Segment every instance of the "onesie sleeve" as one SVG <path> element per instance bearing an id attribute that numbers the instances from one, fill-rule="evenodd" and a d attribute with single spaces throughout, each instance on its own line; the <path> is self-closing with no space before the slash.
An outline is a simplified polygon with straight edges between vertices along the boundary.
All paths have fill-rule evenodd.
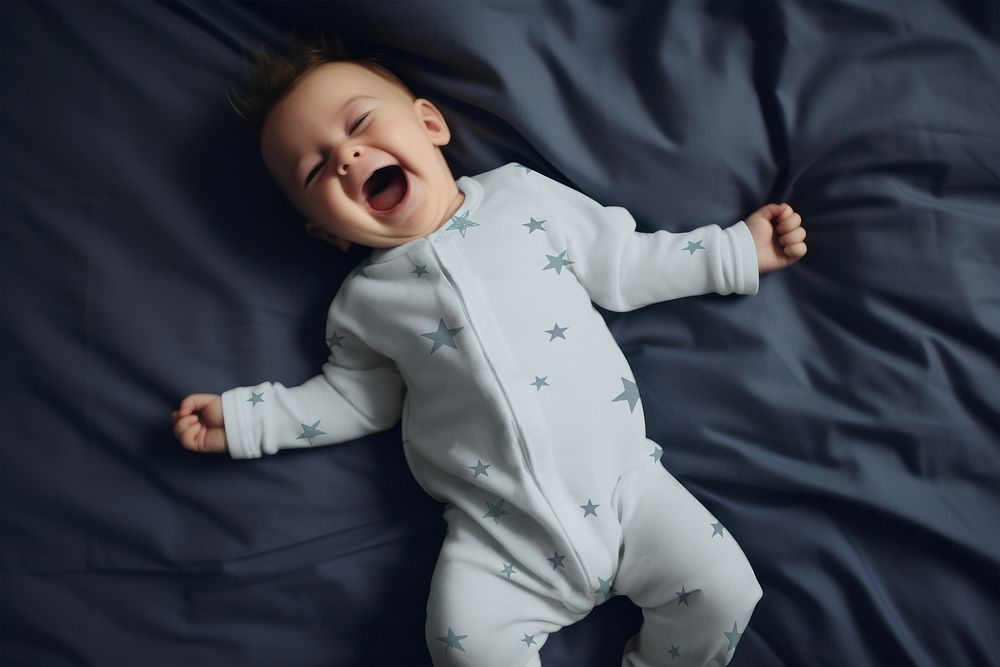
<path id="1" fill-rule="evenodd" d="M 725 229 L 713 223 L 681 234 L 660 230 L 650 233 L 636 232 L 636 221 L 624 207 L 604 206 L 576 190 L 537 172 L 530 172 L 526 177 L 539 197 L 548 205 L 548 215 L 553 218 L 555 250 L 564 254 L 552 260 L 566 266 L 589 293 L 592 301 L 609 310 L 624 312 L 662 301 L 714 292 L 724 295 L 734 293 L 750 295 L 757 293 L 759 280 L 755 246 L 748 228 L 742 220 Z"/>
<path id="2" fill-rule="evenodd" d="M 252 386 L 232 388 L 221 395 L 229 452 L 233 459 L 257 458 L 265 454 L 274 454 L 280 449 L 311 447 L 345 442 L 392 427 L 401 416 L 405 385 L 394 361 L 365 345 L 361 322 L 347 314 L 340 291 L 331 305 L 326 323 L 326 339 L 329 355 L 319 374 L 294 387 L 287 387 L 277 382 L 265 382 Z"/>

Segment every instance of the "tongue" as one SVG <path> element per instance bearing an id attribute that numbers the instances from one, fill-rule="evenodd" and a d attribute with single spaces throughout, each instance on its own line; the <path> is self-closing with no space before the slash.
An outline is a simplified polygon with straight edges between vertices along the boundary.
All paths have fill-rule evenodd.
<path id="1" fill-rule="evenodd" d="M 399 168 L 390 169 L 391 177 L 385 188 L 371 197 L 368 201 L 371 207 L 376 210 L 383 211 L 391 209 L 394 207 L 402 200 L 406 193 L 406 181 L 405 177 Z"/>

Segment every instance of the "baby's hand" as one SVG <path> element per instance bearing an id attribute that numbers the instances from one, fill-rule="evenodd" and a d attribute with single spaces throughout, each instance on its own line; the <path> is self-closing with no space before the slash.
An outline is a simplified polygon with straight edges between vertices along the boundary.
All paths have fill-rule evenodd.
<path id="1" fill-rule="evenodd" d="M 213 394 L 193 394 L 184 398 L 180 404 L 179 409 L 171 412 L 174 434 L 186 449 L 198 452 L 224 452 L 228 450 L 224 424 L 221 396 Z"/>
<path id="2" fill-rule="evenodd" d="M 751 214 L 745 220 L 754 240 L 757 253 L 759 273 L 781 269 L 797 261 L 807 253 L 807 247 L 804 241 L 806 234 L 801 217 L 786 203 L 781 204 L 767 204 Z"/>

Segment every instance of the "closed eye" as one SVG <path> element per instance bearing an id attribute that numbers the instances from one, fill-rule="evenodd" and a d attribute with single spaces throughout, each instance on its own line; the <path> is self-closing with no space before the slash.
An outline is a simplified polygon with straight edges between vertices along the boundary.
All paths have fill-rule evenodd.
<path id="1" fill-rule="evenodd" d="M 308 186 L 310 182 L 325 164 L 327 160 L 323 160 L 312 169 L 307 176 L 304 183 L 304 188 Z"/>
<path id="2" fill-rule="evenodd" d="M 355 130 L 361 123 L 371 112 L 367 112 L 357 119 L 351 127 L 348 134 L 352 134 Z"/>

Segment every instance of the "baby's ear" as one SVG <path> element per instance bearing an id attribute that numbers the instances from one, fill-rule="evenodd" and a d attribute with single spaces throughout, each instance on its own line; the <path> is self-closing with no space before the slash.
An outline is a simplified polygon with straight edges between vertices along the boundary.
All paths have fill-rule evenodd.
<path id="1" fill-rule="evenodd" d="M 350 247 L 350 241 L 336 236 L 330 233 L 321 227 L 307 221 L 306 224 L 306 231 L 312 236 L 332 244 L 339 248 L 342 252 L 347 253 Z"/>
<path id="2" fill-rule="evenodd" d="M 437 146 L 447 145 L 451 138 L 450 130 L 443 115 L 435 105 L 429 101 L 423 98 L 418 98 L 413 103 L 414 108 L 418 116 L 424 124 L 424 128 L 428 135 Z"/>

